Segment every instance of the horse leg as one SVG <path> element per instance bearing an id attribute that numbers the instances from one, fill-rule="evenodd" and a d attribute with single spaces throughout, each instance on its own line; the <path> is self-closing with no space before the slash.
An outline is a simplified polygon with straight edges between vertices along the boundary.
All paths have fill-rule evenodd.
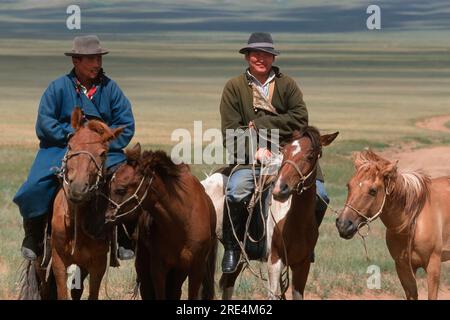
<path id="1" fill-rule="evenodd" d="M 137 281 L 139 284 L 139 289 L 142 300 L 155 300 L 155 293 L 151 276 L 150 258 L 150 254 L 146 251 L 145 246 L 140 244 L 139 242 L 136 250 L 136 254 L 135 267 L 137 275 Z"/>
<path id="2" fill-rule="evenodd" d="M 233 295 L 234 288 L 235 282 L 241 271 L 243 267 L 243 263 L 240 263 L 237 267 L 235 272 L 231 273 L 223 273 L 219 282 L 219 286 L 221 287 L 222 291 L 222 300 L 231 300 Z"/>
<path id="3" fill-rule="evenodd" d="M 77 288 L 71 289 L 71 294 L 72 300 L 80 300 L 83 293 L 84 287 L 84 281 L 88 274 L 86 269 L 80 267 L 80 288 Z"/>
<path id="4" fill-rule="evenodd" d="M 101 282 L 107 267 L 107 256 L 106 254 L 99 258 L 94 260 L 91 266 L 88 270 L 89 274 L 89 293 L 88 300 L 98 300 Z"/>
<path id="5" fill-rule="evenodd" d="M 151 277 L 153 285 L 154 285 L 155 299 L 160 300 L 164 300 L 167 298 L 166 295 L 166 284 L 168 271 L 167 270 L 162 264 L 162 262 L 158 261 L 154 261 L 156 260 L 154 255 L 152 255 L 152 258 L 150 262 L 151 264 Z"/>
<path id="6" fill-rule="evenodd" d="M 426 268 L 427 274 L 428 295 L 428 299 L 431 300 L 436 300 L 438 295 L 438 291 L 440 278 L 441 264 L 441 256 L 438 254 L 433 253 L 430 258 L 430 259 Z"/>
<path id="7" fill-rule="evenodd" d="M 268 258 L 268 265 L 269 285 L 269 289 L 268 296 L 269 294 L 269 299 L 274 300 L 278 299 L 280 296 L 281 272 L 284 267 L 284 264 L 281 259 L 276 253 L 271 253 Z M 284 299 L 284 293 L 282 297 Z"/>
<path id="8" fill-rule="evenodd" d="M 52 267 L 56 282 L 57 290 L 57 299 L 60 300 L 67 300 L 68 298 L 67 285 L 67 270 L 66 266 L 57 252 L 55 248 L 52 251 Z"/>
<path id="9" fill-rule="evenodd" d="M 417 300 L 418 298 L 418 293 L 416 280 L 410 269 L 409 263 L 404 263 L 399 261 L 395 261 L 396 270 L 402 286 L 405 292 L 407 300 Z M 415 270 L 412 271 L 415 273 Z"/>
<path id="10" fill-rule="evenodd" d="M 303 262 L 297 265 L 291 267 L 293 275 L 292 276 L 292 296 L 294 300 L 303 300 L 304 296 L 304 291 L 306 284 L 310 268 L 311 263 L 309 257 Z"/>
<path id="11" fill-rule="evenodd" d="M 200 289 L 203 279 L 206 274 L 206 255 L 200 255 L 205 259 L 197 259 L 191 264 L 188 276 L 189 277 L 188 292 L 188 300 L 196 300 L 200 299 Z"/>
<path id="12" fill-rule="evenodd" d="M 166 285 L 166 293 L 167 299 L 172 300 L 179 300 L 181 299 L 182 291 L 182 286 L 187 276 L 187 273 L 181 270 L 172 270 L 172 271 L 168 273 Z M 190 283 L 190 278 L 189 281 Z"/>

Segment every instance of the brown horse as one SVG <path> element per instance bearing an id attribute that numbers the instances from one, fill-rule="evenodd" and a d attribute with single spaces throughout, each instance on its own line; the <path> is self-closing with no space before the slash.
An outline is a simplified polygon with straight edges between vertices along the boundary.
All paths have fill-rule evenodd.
<path id="1" fill-rule="evenodd" d="M 318 160 L 322 153 L 322 146 L 328 146 L 337 136 L 339 132 L 321 136 L 318 130 L 313 127 L 307 127 L 301 132 L 295 132 L 290 142 L 286 144 L 283 150 L 283 161 L 272 193 L 275 200 L 282 202 L 287 201 L 291 196 L 291 205 L 285 216 L 279 216 L 275 211 L 273 216 L 269 215 L 269 221 L 272 225 L 272 231 L 268 230 L 268 234 L 273 232 L 268 259 L 270 294 L 274 297 L 279 294 L 280 288 L 281 270 L 288 265 L 292 271 L 292 299 L 302 299 L 311 263 L 310 259 L 318 238 L 318 225 L 315 217 L 316 195 L 316 172 Z"/>
<path id="2" fill-rule="evenodd" d="M 197 178 L 191 174 L 189 167 L 185 164 L 175 165 L 163 151 L 146 151 L 141 155 L 141 147 L 137 144 L 134 148 L 126 151 L 128 162 L 117 170 L 110 183 L 110 206 L 107 213 L 107 219 L 120 224 L 122 220 L 133 214 L 138 221 L 136 257 L 136 269 L 142 299 L 181 299 L 182 284 L 189 276 L 188 299 L 197 299 L 202 282 L 204 287 L 200 296 L 204 299 L 214 299 L 214 279 L 217 242 L 215 237 L 216 219 L 214 207 Z"/>
<path id="3" fill-rule="evenodd" d="M 317 161 L 322 151 L 322 146 L 327 146 L 337 137 L 338 133 L 321 136 L 318 130 L 313 127 L 307 127 L 301 132 L 295 132 L 290 140 L 283 148 L 283 161 L 272 194 L 272 200 L 266 224 L 267 237 L 266 242 L 266 256 L 269 272 L 269 297 L 273 299 L 282 297 L 280 291 L 281 272 L 285 265 L 290 266 L 293 271 L 293 297 L 297 299 L 302 298 L 304 288 L 309 270 L 310 258 L 318 237 L 318 226 L 315 218 L 316 190 L 316 171 Z M 223 299 L 231 299 L 235 282 L 245 264 L 240 263 L 234 273 L 223 273 L 219 283 L 223 291 Z M 209 192 L 215 203 L 223 204 L 224 188 L 221 182 L 224 178 L 216 174 L 210 177 L 215 180 L 203 180 L 204 185 L 210 188 Z M 223 208 L 218 205 L 217 212 L 223 212 Z"/>
<path id="4" fill-rule="evenodd" d="M 83 291 L 83 281 L 89 273 L 89 299 L 98 299 L 100 285 L 107 266 L 107 253 L 109 249 L 109 242 L 104 224 L 104 214 L 106 207 L 106 201 L 100 197 L 98 191 L 102 188 L 105 172 L 104 165 L 108 148 L 108 142 L 114 139 L 122 132 L 122 128 L 112 129 L 100 121 L 94 120 L 85 122 L 80 108 L 75 108 L 72 114 L 72 125 L 75 131 L 68 145 L 68 149 L 62 165 L 63 186 L 56 195 L 53 209 L 51 241 L 52 249 L 52 267 L 56 282 L 58 299 L 67 299 L 67 268 L 74 263 L 80 268 L 80 279 L 76 279 L 81 286 L 71 290 L 72 299 L 80 299 Z"/>
<path id="5" fill-rule="evenodd" d="M 417 285 L 415 275 L 418 268 L 423 268 L 427 271 L 428 299 L 437 299 L 441 266 L 441 262 L 450 260 L 450 177 L 444 177 L 432 179 L 419 172 L 400 173 L 397 169 L 397 165 L 383 158 L 371 151 L 358 152 L 354 162 L 356 171 L 348 184 L 348 195 L 345 207 L 336 220 L 336 225 L 341 237 L 348 239 L 352 238 L 362 225 L 368 224 L 379 217 L 386 227 L 386 242 L 390 253 L 395 262 L 396 269 L 407 298 L 407 299 L 418 299 Z"/>

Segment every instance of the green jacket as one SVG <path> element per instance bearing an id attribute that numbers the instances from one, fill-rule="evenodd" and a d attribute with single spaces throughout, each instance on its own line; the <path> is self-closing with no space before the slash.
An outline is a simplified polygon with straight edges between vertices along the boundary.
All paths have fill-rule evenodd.
<path id="1" fill-rule="evenodd" d="M 280 139 L 281 144 L 289 138 L 295 130 L 299 130 L 308 125 L 308 114 L 302 93 L 294 80 L 280 72 L 278 67 L 273 66 L 275 74 L 275 86 L 271 102 L 279 114 L 275 115 L 263 110 L 259 110 L 255 111 L 253 107 L 253 95 L 249 77 L 246 72 L 228 81 L 223 90 L 220 106 L 221 122 L 221 127 L 224 147 L 226 147 L 226 129 L 237 129 L 241 127 L 247 127 L 251 120 L 258 129 L 279 129 Z M 317 179 L 323 180 L 322 173 L 318 165 Z M 249 167 L 248 162 L 249 157 L 246 155 L 246 164 L 240 167 Z M 235 162 L 236 160 L 236 147 L 235 149 Z"/>

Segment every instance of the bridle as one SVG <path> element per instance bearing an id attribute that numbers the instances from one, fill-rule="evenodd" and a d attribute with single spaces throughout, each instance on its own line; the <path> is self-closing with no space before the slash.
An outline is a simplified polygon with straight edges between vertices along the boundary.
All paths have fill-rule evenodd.
<path id="1" fill-rule="evenodd" d="M 279 170 L 281 171 L 281 169 L 285 164 L 289 164 L 292 165 L 300 177 L 300 182 L 299 180 L 298 184 L 292 189 L 297 192 L 298 195 L 300 195 L 305 191 L 309 189 L 314 185 L 315 185 L 315 181 L 313 178 L 313 180 L 309 185 L 305 186 L 306 181 L 316 172 L 317 165 L 318 161 L 317 161 L 320 157 L 320 152 L 314 165 L 308 174 L 306 175 L 303 174 L 297 164 L 293 161 L 288 159 L 288 160 L 283 161 Z"/>
<path id="2" fill-rule="evenodd" d="M 82 155 L 87 155 L 90 159 L 96 166 L 97 170 L 96 180 L 94 184 L 89 186 L 88 191 L 89 192 L 97 191 L 99 189 L 100 185 L 104 180 L 103 171 L 103 163 L 99 164 L 95 158 L 93 154 L 87 151 L 81 151 L 71 152 L 69 148 L 68 148 L 66 153 L 62 161 L 62 165 L 58 176 L 62 178 L 64 184 L 69 185 L 66 174 L 67 174 L 67 161 L 77 156 Z"/>
<path id="3" fill-rule="evenodd" d="M 133 194 L 129 197 L 120 203 L 115 202 L 110 196 L 107 196 L 101 193 L 102 196 L 107 199 L 110 204 L 114 209 L 112 217 L 106 217 L 105 224 L 114 223 L 118 219 L 128 215 L 132 213 L 140 207 L 142 203 L 148 195 L 148 191 L 154 179 L 154 175 L 153 174 L 148 182 L 143 195 L 139 198 L 138 194 L 143 186 L 145 181 L 147 177 L 143 176 L 137 188 Z M 138 203 L 132 209 L 120 214 L 118 214 L 124 205 L 134 200 Z M 116 171 L 112 177 L 110 182 L 113 182 L 116 176 Z"/>
<path id="4" fill-rule="evenodd" d="M 360 228 L 366 224 L 370 231 L 370 223 L 377 219 L 381 214 L 383 211 L 386 201 L 387 196 L 391 194 L 392 190 L 391 188 L 390 190 L 390 180 L 388 180 L 386 185 L 385 192 L 382 203 L 379 210 L 371 217 L 368 216 L 367 213 L 364 213 L 351 205 L 346 203 L 344 206 L 347 207 L 356 213 L 356 214 L 364 219 L 364 221 L 360 222 L 357 227 L 358 233 L 359 233 Z"/>

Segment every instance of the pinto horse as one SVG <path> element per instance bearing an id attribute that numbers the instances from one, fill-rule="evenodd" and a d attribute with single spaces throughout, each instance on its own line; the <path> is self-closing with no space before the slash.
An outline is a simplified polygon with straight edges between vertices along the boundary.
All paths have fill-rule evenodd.
<path id="1" fill-rule="evenodd" d="M 407 299 L 418 299 L 418 293 L 415 275 L 418 268 L 423 268 L 427 271 L 428 299 L 437 299 L 441 266 L 441 262 L 450 260 L 450 177 L 443 177 L 432 179 L 420 172 L 398 172 L 396 163 L 392 163 L 369 150 L 357 153 L 354 162 L 356 171 L 348 184 L 348 195 L 345 207 L 335 222 L 341 238 L 351 239 L 361 226 L 369 224 L 379 216 L 386 228 L 386 242 L 390 253 L 395 262 L 396 270 Z"/>
<path id="2" fill-rule="evenodd" d="M 95 120 L 85 122 L 80 108 L 75 108 L 72 114 L 71 122 L 75 131 L 68 144 L 67 152 L 63 160 L 62 172 L 63 186 L 58 192 L 55 199 L 53 209 L 51 240 L 52 252 L 52 268 L 56 281 L 58 299 L 67 299 L 67 268 L 73 264 L 79 266 L 81 273 L 80 288 L 71 289 L 71 298 L 80 299 L 83 292 L 83 281 L 89 274 L 89 299 L 98 299 L 100 285 L 107 266 L 107 253 L 109 249 L 109 241 L 104 223 L 104 214 L 106 207 L 106 202 L 98 193 L 102 187 L 105 173 L 104 165 L 108 148 L 108 142 L 114 139 L 122 132 L 122 128 L 112 129 L 102 122 Z"/>
<path id="3" fill-rule="evenodd" d="M 269 273 L 269 298 L 281 297 L 280 290 L 281 272 L 284 266 L 289 266 L 293 269 L 294 299 L 302 298 L 304 288 L 309 270 L 310 257 L 318 237 L 318 227 L 315 217 L 316 189 L 315 185 L 317 160 L 321 154 L 322 146 L 327 146 L 337 137 L 338 133 L 320 136 L 319 131 L 313 127 L 307 127 L 301 132 L 295 132 L 290 141 L 283 147 L 283 161 L 272 194 L 271 212 L 268 216 L 266 223 L 267 236 L 266 241 L 266 256 L 262 259 L 268 261 Z M 201 181 L 216 206 L 217 214 L 223 214 L 224 196 L 224 176 L 217 173 Z M 231 299 L 234 288 L 234 284 L 243 267 L 242 262 L 234 273 L 222 274 L 220 282 L 223 292 L 222 299 Z M 217 228 L 218 237 L 221 238 L 221 228 Z M 218 216 L 218 221 L 222 220 L 222 216 Z"/>
<path id="4" fill-rule="evenodd" d="M 128 162 L 117 170 L 110 182 L 110 205 L 106 215 L 107 219 L 117 224 L 133 215 L 138 222 L 136 257 L 135 265 L 142 299 L 166 299 L 177 300 L 181 298 L 183 282 L 189 277 L 188 299 L 214 299 L 214 280 L 217 244 L 215 235 L 216 217 L 213 204 L 196 177 L 192 175 L 188 166 L 184 164 L 177 165 L 162 151 L 145 151 L 142 155 L 139 143 L 132 149 L 125 150 Z M 198 294 L 203 282 L 202 293 Z"/>

